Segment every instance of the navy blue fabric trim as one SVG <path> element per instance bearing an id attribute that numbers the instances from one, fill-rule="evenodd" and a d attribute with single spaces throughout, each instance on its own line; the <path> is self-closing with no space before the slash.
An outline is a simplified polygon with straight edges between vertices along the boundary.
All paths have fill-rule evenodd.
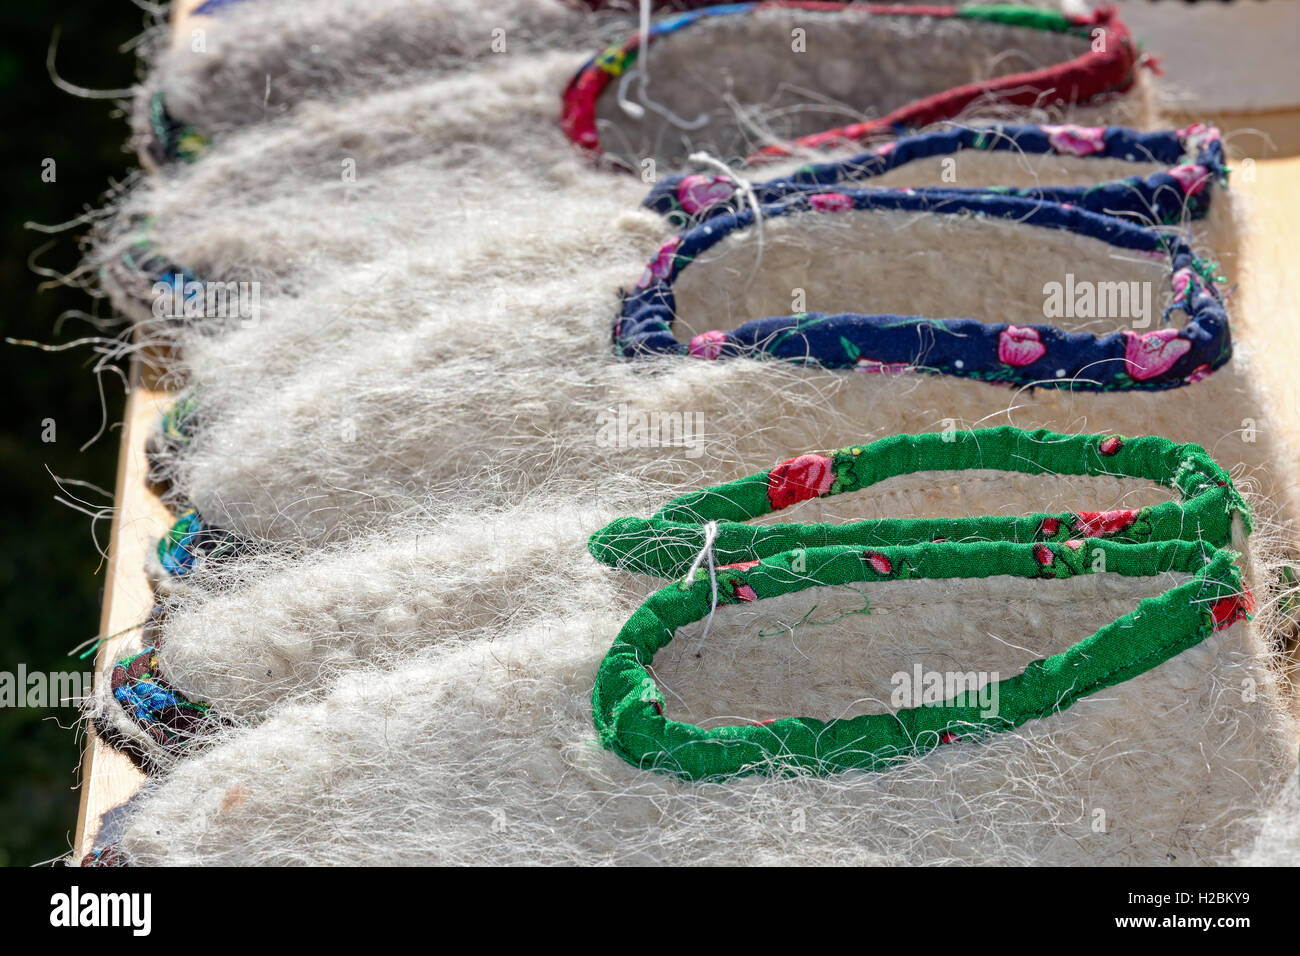
<path id="1" fill-rule="evenodd" d="M 1005 195 L 1071 204 L 1096 212 L 1134 216 L 1142 221 L 1166 224 L 1204 217 L 1210 207 L 1214 182 L 1226 182 L 1227 171 L 1222 144 L 1216 130 L 1205 130 L 1198 137 L 1192 130 L 1141 132 L 1125 127 L 1114 126 L 1096 129 L 1099 139 L 1082 158 L 1107 158 L 1167 165 L 1194 164 L 1203 166 L 1210 173 L 1202 188 L 1189 197 L 1178 179 L 1166 171 L 1087 186 L 964 189 L 956 186 L 918 188 L 963 193 L 994 191 Z M 968 149 L 997 152 L 1076 155 L 1053 144 L 1053 132 L 1064 128 L 1011 124 L 997 124 L 980 127 L 943 129 L 900 138 L 893 143 L 843 160 L 805 165 L 790 176 L 752 184 L 758 203 L 771 203 L 793 194 L 858 183 L 922 159 L 949 156 Z M 689 178 L 686 173 L 660 179 L 643 201 L 643 206 L 687 224 L 727 212 L 731 207 L 726 200 L 702 209 L 682 195 L 682 184 Z"/>
<path id="2" fill-rule="evenodd" d="M 208 0 L 192 11 L 192 15 L 211 15 L 223 8 L 233 6 L 245 2 L 245 0 Z"/>
<path id="3" fill-rule="evenodd" d="M 753 211 L 723 213 L 671 240 L 662 248 L 636 290 L 626 294 L 614 332 L 615 349 L 627 358 L 669 354 L 707 358 L 768 357 L 827 367 L 885 370 L 890 366 L 1026 386 L 1066 387 L 1079 390 L 1166 389 L 1194 382 L 1230 360 L 1231 342 L 1228 318 L 1213 279 L 1202 274 L 1206 267 L 1178 235 L 1078 208 L 998 194 L 932 190 L 865 189 L 823 194 L 797 194 L 761 208 L 765 220 L 800 214 L 836 215 L 825 206 L 859 209 L 1008 218 L 1028 228 L 1061 229 L 1100 240 L 1112 246 L 1169 259 L 1175 301 L 1165 313 L 1162 328 L 1139 332 L 1124 330 L 1102 336 L 1064 331 L 1049 324 L 990 323 L 971 318 L 944 319 L 895 314 L 821 313 L 755 318 L 730 331 L 705 333 L 686 344 L 672 334 L 677 311 L 672 283 L 694 258 L 754 222 Z M 1180 331 L 1167 326 L 1173 311 L 1184 311 L 1189 321 Z"/>

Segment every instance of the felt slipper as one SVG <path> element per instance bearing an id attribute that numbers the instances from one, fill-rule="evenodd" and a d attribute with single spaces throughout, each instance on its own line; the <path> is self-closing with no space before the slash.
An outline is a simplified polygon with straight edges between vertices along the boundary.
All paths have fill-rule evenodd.
<path id="1" fill-rule="evenodd" d="M 711 360 L 745 355 L 869 371 L 921 371 L 975 378 L 994 383 L 1090 390 L 1167 389 L 1197 382 L 1229 360 L 1232 351 L 1228 319 L 1210 266 L 1195 257 L 1185 241 L 1176 236 L 1064 205 L 992 194 L 905 190 L 849 190 L 826 193 L 799 193 L 759 209 L 769 232 L 774 221 L 788 217 L 796 224 L 858 214 L 867 210 L 950 216 L 984 215 L 1013 221 L 1016 229 L 1061 230 L 1098 240 L 1120 251 L 1165 261 L 1170 304 L 1163 312 L 1165 322 L 1176 309 L 1189 319 L 1182 330 L 1168 327 L 1139 332 L 1129 328 L 1098 336 L 1028 321 L 990 323 L 977 319 L 924 318 L 904 313 L 870 314 L 822 311 L 741 320 L 735 328 L 702 331 L 680 342 L 672 330 L 684 314 L 693 322 L 698 315 L 678 297 L 679 282 L 695 263 L 709 263 L 726 254 L 726 241 L 755 223 L 754 210 L 723 215 L 668 241 L 646 268 L 635 290 L 626 296 L 613 333 L 617 349 L 626 358 L 669 353 Z M 809 289 L 812 296 L 829 294 L 802 260 L 784 276 L 779 263 L 770 279 L 774 287 Z M 1086 302 L 1089 279 L 1076 286 L 1072 272 L 1057 293 L 1076 305 Z M 828 262 L 842 258 L 855 232 L 864 228 L 861 220 L 831 234 L 839 247 Z M 1061 314 L 1096 318 L 1097 309 L 1061 309 Z M 731 310 L 715 306 L 712 317 L 721 317 Z M 1042 314 L 1049 314 L 1050 293 Z M 767 250 L 767 262 L 779 258 Z"/>
<path id="2" fill-rule="evenodd" d="M 629 619 L 600 666 L 592 695 L 593 716 L 601 743 L 634 766 L 689 779 L 718 781 L 750 774 L 833 773 L 849 770 L 885 771 L 943 745 L 979 740 L 1061 712 L 1087 696 L 1140 675 L 1248 616 L 1255 606 L 1230 549 L 1215 550 L 1207 559 L 1201 543 L 1185 541 L 1127 545 L 1084 538 L 1060 544 L 947 543 L 871 548 L 836 546 L 787 552 L 693 576 L 653 594 Z M 678 628 L 708 618 L 719 604 L 753 603 L 806 589 L 888 581 L 1004 576 L 1059 578 L 1091 573 L 1089 562 L 1104 555 L 1106 573 L 1150 578 L 1171 571 L 1192 574 L 1191 580 L 1141 603 L 1132 611 L 1065 650 L 1030 662 L 1021 673 L 988 686 L 966 687 L 955 696 L 886 713 L 825 720 L 804 715 L 702 728 L 667 716 L 667 701 L 648 671 L 656 654 L 672 641 Z"/>
<path id="3" fill-rule="evenodd" d="M 673 167 L 701 149 L 728 163 L 755 154 L 774 158 L 801 149 L 824 148 L 955 118 L 973 106 L 1064 107 L 1127 91 L 1135 81 L 1139 57 L 1124 25 L 1109 11 L 1071 17 L 1052 11 L 1013 5 L 916 8 L 781 0 L 701 8 L 655 21 L 645 40 L 656 79 L 648 84 L 638 60 L 642 39 L 638 34 L 591 59 L 575 76 L 564 93 L 563 128 L 573 142 L 592 155 L 640 172 L 650 159 Z M 874 119 L 835 127 L 838 116 L 874 114 Z M 629 100 L 631 79 L 638 79 L 642 103 Z M 764 129 L 742 117 L 761 109 Z"/>
<path id="4" fill-rule="evenodd" d="M 702 550 L 678 582 L 654 594 L 629 620 L 600 667 L 593 693 L 593 713 L 602 744 L 636 766 L 702 781 L 748 774 L 885 770 L 941 745 L 1011 730 L 1030 720 L 1058 713 L 1091 693 L 1137 676 L 1249 615 L 1255 606 L 1229 545 L 1250 531 L 1249 511 L 1225 472 L 1198 446 L 1180 446 L 1156 437 L 1072 436 L 998 428 L 959 433 L 897 436 L 827 455 L 803 455 L 755 476 L 678 498 L 647 523 L 622 518 L 592 537 L 590 549 L 599 560 L 679 578 L 693 531 L 709 518 Z M 1100 572 L 1141 577 L 1179 571 L 1192 577 L 1059 654 L 1034 660 L 1018 675 L 992 686 L 992 710 L 975 687 L 926 705 L 848 719 L 784 718 L 705 728 L 665 718 L 665 700 L 647 669 L 680 627 L 713 616 L 719 605 L 751 603 L 811 588 L 887 581 L 1002 576 L 1061 579 Z M 911 472 L 992 467 L 1013 471 L 1126 475 L 1177 488 L 1183 499 L 1141 511 L 930 520 L 900 518 L 844 525 L 800 524 L 753 526 L 741 523 L 813 498 L 855 491 L 889 477 Z"/>

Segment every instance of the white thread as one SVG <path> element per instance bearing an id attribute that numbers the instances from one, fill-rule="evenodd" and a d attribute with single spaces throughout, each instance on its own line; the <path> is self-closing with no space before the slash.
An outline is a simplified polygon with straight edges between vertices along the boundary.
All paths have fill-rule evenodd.
<path id="1" fill-rule="evenodd" d="M 762 211 L 751 182 L 738 174 L 724 162 L 706 151 L 696 151 L 688 157 L 690 161 L 708 166 L 718 171 L 727 179 L 736 185 L 743 194 L 753 214 L 756 229 L 757 257 L 746 284 L 751 286 L 761 266 L 764 248 L 764 235 Z"/>
<path id="2" fill-rule="evenodd" d="M 714 553 L 713 549 L 717 534 L 717 521 L 710 521 L 704 526 L 705 538 L 703 546 L 685 577 L 685 582 L 693 583 L 695 574 L 707 556 L 708 563 L 711 593 L 711 607 L 702 632 L 693 649 L 694 656 L 699 656 L 709 631 L 718 603 L 718 594 Z"/>
<path id="3" fill-rule="evenodd" d="M 637 66 L 623 75 L 618 88 L 617 101 L 621 109 L 629 116 L 640 120 L 645 114 L 646 105 L 653 112 L 667 119 L 681 130 L 694 130 L 707 126 L 710 120 L 707 113 L 702 113 L 693 121 L 685 120 L 667 107 L 651 99 L 648 94 L 649 76 L 648 64 L 651 0 L 640 0 L 639 48 Z M 641 102 L 634 102 L 627 97 L 627 89 L 633 76 L 638 78 L 638 96 Z"/>

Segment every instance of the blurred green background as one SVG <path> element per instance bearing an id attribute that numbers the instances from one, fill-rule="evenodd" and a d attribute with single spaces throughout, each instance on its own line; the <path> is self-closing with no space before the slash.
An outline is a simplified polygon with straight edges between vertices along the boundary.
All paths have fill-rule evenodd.
<path id="1" fill-rule="evenodd" d="M 47 75 L 45 60 L 55 27 L 60 29 L 57 69 L 66 82 L 97 90 L 129 88 L 138 68 L 130 42 L 144 29 L 146 14 L 129 0 L 0 0 L 0 128 L 3 132 L 3 173 L 0 178 L 0 336 L 59 343 L 95 333 L 87 322 L 63 314 L 80 311 L 107 317 L 109 308 L 76 288 L 40 288 L 46 281 L 31 266 L 67 273 L 77 265 L 83 225 L 53 236 L 24 229 L 25 222 L 59 225 L 100 204 L 105 190 L 137 165 L 126 149 L 127 127 L 117 101 L 81 99 L 57 89 Z M 53 501 L 57 488 L 49 472 L 113 490 L 119 433 L 114 426 L 84 451 L 78 449 L 99 431 L 103 409 L 89 348 L 54 353 L 0 343 L 0 371 L 4 408 L 0 447 L 0 671 L 84 671 L 87 664 L 66 652 L 96 635 L 104 571 L 92 537 L 91 519 Z M 76 783 L 80 752 L 72 707 L 46 709 L 0 708 L 0 865 L 31 865 L 64 854 L 70 847 L 77 809 Z M 124 405 L 122 379 L 109 373 L 102 378 L 109 423 L 119 422 Z M 42 442 L 43 421 L 54 420 L 56 441 Z M 55 182 L 42 181 L 43 162 L 55 160 Z M 100 521 L 97 531 L 102 547 L 108 547 L 109 521 Z M 97 504 L 107 503 L 88 488 L 69 489 Z"/>

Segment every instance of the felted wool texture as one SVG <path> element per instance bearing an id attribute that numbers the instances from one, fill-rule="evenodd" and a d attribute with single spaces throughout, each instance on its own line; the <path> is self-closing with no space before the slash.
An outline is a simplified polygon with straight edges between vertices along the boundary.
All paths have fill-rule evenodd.
<path id="1" fill-rule="evenodd" d="M 1279 718 L 1267 709 L 1272 685 L 1238 623 L 1151 672 L 1014 733 L 946 747 L 888 773 L 692 784 L 633 768 L 595 745 L 589 702 L 592 674 L 631 605 L 612 571 L 604 602 L 503 630 L 492 639 L 449 643 L 386 670 L 355 671 L 320 701 L 282 706 L 268 721 L 186 761 L 133 805 L 120 836 L 123 850 L 137 864 L 530 862 L 711 863 L 921 863 L 1192 864 L 1224 861 L 1253 838 L 1251 811 L 1270 802 L 1290 768 L 1290 754 L 1279 754 Z M 863 608 L 861 595 L 817 596 L 742 612 L 721 608 L 699 659 L 689 654 L 695 634 L 685 633 L 663 656 L 671 708 L 681 713 L 740 716 L 804 705 L 810 672 L 822 709 L 866 707 L 890 669 L 938 655 L 941 670 L 967 660 L 1017 662 L 1047 644 L 1072 642 L 1132 604 L 1136 589 L 1093 576 L 1062 582 L 987 581 L 972 589 L 869 588 L 872 613 L 796 625 L 816 599 L 816 614 Z M 1252 704 L 1242 704 L 1241 681 L 1250 677 L 1263 689 Z M 768 659 L 755 683 L 747 657 Z M 1105 833 L 1092 829 L 1098 809 L 1104 812 Z"/>
<path id="2" fill-rule="evenodd" d="M 124 276 L 116 266 L 144 234 L 160 256 L 208 280 L 258 281 L 264 310 L 275 292 L 295 292 L 338 277 L 351 264 L 383 261 L 397 272 L 406 249 L 438 249 L 454 268 L 460 243 L 472 241 L 473 231 L 460 229 L 459 218 L 508 217 L 511 201 L 535 206 L 563 186 L 617 194 L 620 208 L 635 208 L 640 192 L 633 179 L 590 170 L 563 138 L 556 116 L 559 92 L 576 62 L 570 53 L 505 58 L 474 75 L 455 76 L 334 106 L 308 105 L 293 120 L 228 138 L 173 177 L 148 179 L 121 199 L 100 229 L 86 267 L 106 271 L 105 286 L 115 305 L 145 326 L 144 337 L 183 345 L 187 334 L 207 335 L 218 322 L 179 323 L 154 319 L 147 294 L 152 277 Z M 434 197 L 434 201 L 394 205 L 393 196 Z M 195 229 L 196 210 L 221 210 Z M 348 162 L 356 182 L 344 179 Z"/>
<path id="3" fill-rule="evenodd" d="M 292 134 L 266 136 L 275 142 L 268 149 L 256 145 L 244 153 L 242 144 L 256 137 L 251 132 L 235 146 L 222 146 L 194 168 L 192 178 L 174 193 L 177 216 L 158 216 L 179 226 L 160 246 L 174 250 L 187 235 L 205 243 L 217 243 L 219 236 L 228 236 L 229 245 L 217 245 L 207 261 L 225 260 L 240 263 L 235 274 L 265 275 L 249 267 L 248 258 L 257 254 L 263 263 L 300 265 L 305 256 L 318 265 L 296 281 L 306 289 L 327 281 L 326 275 L 340 276 L 322 288 L 323 295 L 335 295 L 329 302 L 294 311 L 293 328 L 304 334 L 289 342 L 245 348 L 242 328 L 231 346 L 241 353 L 229 363 L 198 361 L 194 366 L 205 365 L 215 375 L 226 375 L 225 384 L 234 393 L 243 391 L 232 365 L 263 384 L 270 383 L 280 363 L 309 366 L 313 378 L 321 374 L 324 363 L 317 360 L 317 349 L 336 345 L 350 357 L 354 347 L 345 344 L 345 336 L 369 334 L 374 328 L 358 318 L 357 298 L 371 298 L 374 285 L 384 285 L 382 295 L 409 291 L 411 295 L 393 299 L 383 313 L 386 332 L 409 316 L 421 316 L 425 301 L 424 283 L 413 276 L 420 269 L 412 260 L 409 248 L 431 249 L 434 259 L 447 262 L 449 268 L 461 270 L 458 279 L 468 284 L 468 266 L 480 271 L 473 278 L 478 287 L 471 292 L 439 280 L 437 288 L 451 288 L 457 315 L 463 314 L 463 305 L 482 296 L 479 290 L 493 278 L 490 262 L 503 263 L 508 269 L 520 270 L 497 255 L 468 257 L 463 248 L 475 243 L 476 229 L 447 230 L 443 209 L 419 205 L 430 223 L 427 229 L 404 229 L 393 219 L 392 194 L 439 193 L 419 166 L 401 162 L 369 179 L 369 188 L 350 193 L 322 175 L 322 181 L 335 191 L 338 202 L 325 206 L 315 194 L 311 203 L 297 202 L 293 217 L 266 216 L 265 199 L 248 185 L 257 174 L 238 175 L 238 169 L 265 170 L 274 166 L 267 161 L 277 157 L 288 165 L 294 155 L 328 155 L 331 135 L 336 142 L 340 134 L 332 128 L 313 139 Z M 427 115 L 416 108 L 432 100 L 458 105 L 473 93 L 488 93 L 486 110 L 471 117 L 474 125 L 503 103 L 491 101 L 491 91 L 507 89 L 519 106 L 505 117 L 526 124 L 530 137 L 503 137 L 475 158 L 501 154 L 504 158 L 491 169 L 492 178 L 455 182 L 470 210 L 469 200 L 480 198 L 501 210 L 501 218 L 481 225 L 476 215 L 475 227 L 494 226 L 483 245 L 486 251 L 503 243 L 516 244 L 523 220 L 509 214 L 513 202 L 527 203 L 538 195 L 535 190 L 525 188 L 526 174 L 538 168 L 558 171 L 545 183 L 549 189 L 538 202 L 547 202 L 546 210 L 534 207 L 528 221 L 537 223 L 533 231 L 552 242 L 553 220 L 564 215 L 559 196 L 581 197 L 583 208 L 567 207 L 567 214 L 599 226 L 614 219 L 621 223 L 631 222 L 655 235 L 657 244 L 664 234 L 662 225 L 641 225 L 625 211 L 632 205 L 630 180 L 582 168 L 560 139 L 544 89 L 548 84 L 545 79 L 529 88 L 533 92 L 521 99 L 515 87 L 502 84 L 498 76 L 475 87 L 471 81 L 454 88 L 435 83 L 438 93 L 422 93 L 422 101 L 414 103 L 398 94 L 384 99 L 385 109 L 371 109 L 371 115 L 392 116 L 367 142 L 386 144 L 388 131 L 409 124 L 411 115 Z M 210 230 L 194 231 L 188 218 L 196 202 L 206 202 L 227 211 Z M 581 348 L 589 355 L 604 356 L 605 316 L 592 312 L 585 330 L 599 330 Z M 534 249 L 524 270 L 529 287 L 535 284 L 530 277 L 542 263 L 560 255 L 563 249 Z M 520 84 L 527 85 L 529 78 L 548 75 L 525 64 L 514 63 L 501 67 Z M 279 305 L 273 289 L 268 292 L 258 326 L 282 326 L 275 319 Z M 364 254 L 378 258 L 359 276 L 339 267 Z M 409 156 L 420 145 L 428 152 L 429 138 L 411 137 L 395 153 L 397 157 Z M 264 415 L 258 412 L 258 432 L 279 427 L 288 420 L 282 415 Z M 318 435 L 334 442 L 360 422 L 344 417 L 336 430 Z M 191 335 L 208 337 L 213 330 L 207 322 L 178 332 L 186 343 Z M 451 127 L 446 143 L 463 143 L 470 121 Z M 431 116 L 429 129 L 447 128 L 445 122 L 459 106 Z M 603 216 L 591 206 L 594 197 L 608 189 L 609 209 Z M 316 213 L 322 226 L 320 234 L 304 228 L 303 216 Z M 313 321 L 326 321 L 330 333 L 325 344 L 320 343 Z M 517 147 L 514 153 L 503 153 L 505 142 L 528 142 L 527 158 Z M 359 106 L 357 115 L 340 126 L 344 129 L 366 126 Z M 634 275 L 640 267 L 631 260 L 644 261 L 648 254 L 639 251 L 628 263 L 626 275 Z M 235 215 L 241 194 L 251 193 L 245 216 Z M 586 414 L 584 441 L 590 436 L 591 423 L 603 408 Z M 481 193 L 465 194 L 475 181 L 491 184 Z M 401 285 L 385 280 L 391 269 L 405 278 Z M 945 416 L 923 418 L 921 427 L 931 427 Z M 782 457 L 789 449 L 773 449 L 766 462 Z M 318 153 L 300 148 L 311 142 L 326 147 Z M 555 187 L 567 176 L 572 189 L 562 192 Z M 514 351 L 536 357 L 538 350 L 532 346 Z M 211 494 L 199 508 L 206 515 L 213 502 Z M 218 504 L 213 515 L 219 524 L 226 516 Z M 330 228 L 335 228 L 333 244 L 321 236 Z M 356 387 L 353 381 L 339 394 L 352 394 Z M 499 180 L 518 167 L 514 180 Z M 613 290 L 625 280 L 610 282 L 612 308 Z M 217 162 L 227 149 L 233 158 Z M 450 381 L 440 389 L 460 389 Z M 229 177 L 231 186 L 222 189 L 223 177 Z M 558 68 L 549 75 L 558 84 Z M 169 254 L 173 258 L 185 260 L 193 257 Z M 538 407 L 526 400 L 523 409 Z M 344 227 L 337 217 L 348 216 Z M 483 339 L 474 339 L 476 350 Z M 156 212 L 158 204 L 147 204 Z M 747 419 L 744 428 L 753 427 Z M 428 285 L 434 286 L 432 273 Z M 509 188 L 518 182 L 520 189 Z M 372 433 L 377 440 L 382 432 Z"/>
<path id="4" fill-rule="evenodd" d="M 361 6 L 342 0 L 316 0 L 309 4 L 240 3 L 193 22 L 191 31 L 169 39 L 160 27 L 146 48 L 152 65 L 137 100 L 133 119 L 137 146 L 146 152 L 153 135 L 150 113 L 154 92 L 163 93 L 169 114 L 208 137 L 219 138 L 245 125 L 276 118 L 311 100 L 339 99 L 437 73 L 472 69 L 498 53 L 492 47 L 495 29 L 505 30 L 506 54 L 542 48 L 597 49 L 635 29 L 637 4 L 585 4 L 563 0 L 383 0 Z M 196 50 L 193 29 L 201 29 L 201 49 Z M 1034 6 L 1057 6 L 1040 0 Z"/>
<path id="5" fill-rule="evenodd" d="M 493 514 L 459 512 L 441 520 L 393 521 L 387 531 L 325 551 L 252 553 L 236 561 L 221 562 L 162 588 L 145 643 L 158 648 L 159 671 L 167 684 L 189 699 L 213 705 L 216 717 L 240 726 L 261 722 L 270 706 L 283 700 L 316 700 L 337 675 L 393 660 L 438 643 L 492 637 L 491 628 L 566 608 L 571 600 L 599 602 L 606 594 L 591 587 L 607 575 L 586 553 L 585 542 L 592 529 L 616 514 L 562 501 L 548 507 L 520 507 Z M 160 772 L 205 743 L 206 732 L 186 744 L 188 751 L 160 745 L 116 702 L 106 679 L 99 679 L 87 711 L 102 735 L 127 748 L 150 772 Z M 546 580 L 528 585 L 538 569 L 561 560 L 574 571 L 561 588 Z"/>
<path id="6" fill-rule="evenodd" d="M 1297 779 L 1293 776 L 1274 803 L 1259 816 L 1259 832 L 1252 845 L 1235 860 L 1241 865 L 1254 866 L 1300 866 L 1300 828 L 1295 824 L 1300 817 L 1300 789 L 1297 785 Z"/>
<path id="7" fill-rule="evenodd" d="M 500 281 L 488 302 L 473 274 L 439 278 L 446 309 L 426 303 L 409 329 L 395 328 L 391 317 L 418 313 L 387 305 L 380 286 L 360 304 L 303 302 L 302 320 L 260 324 L 188 349 L 191 373 L 212 413 L 175 465 L 184 491 L 210 521 L 249 536 L 282 539 L 346 534 L 420 489 L 500 501 L 548 481 L 566 481 L 595 493 L 613 471 L 651 475 L 668 483 L 708 484 L 755 471 L 802 451 L 846 445 L 897 432 L 992 424 L 1169 436 L 1202 444 L 1247 482 L 1276 479 L 1264 492 L 1283 489 L 1295 471 L 1270 467 L 1276 452 L 1268 425 L 1272 419 L 1252 383 L 1246 346 L 1225 368 L 1202 382 L 1158 394 L 1087 394 L 1047 389 L 1021 393 L 955 377 L 866 375 L 751 361 L 708 363 L 687 359 L 625 364 L 609 359 L 608 336 L 619 288 L 640 271 L 635 255 L 617 264 L 598 254 L 568 261 L 569 274 L 538 282 L 533 269 L 516 269 L 511 260 L 536 254 L 513 242 L 499 251 L 500 274 L 517 273 L 516 282 Z M 1105 245 L 1051 230 L 926 215 L 895 230 L 890 269 L 863 269 L 857 307 L 911 306 L 907 311 L 1030 319 L 1044 281 L 1064 279 L 1064 268 L 1112 280 L 1121 269 L 1159 281 L 1155 263 L 1110 263 Z M 703 431 L 695 448 L 600 443 L 602 414 L 622 408 L 632 417 L 642 412 L 701 415 Z M 620 236 L 580 215 L 552 216 L 548 244 L 575 230 L 566 248 L 581 249 L 584 235 L 654 248 L 662 229 L 638 211 L 613 219 Z M 335 315 L 347 304 L 347 328 L 313 343 L 309 366 L 280 378 L 247 356 L 298 356 L 297 336 L 310 334 L 312 315 Z M 811 262 L 827 242 L 801 247 L 798 232 L 769 223 L 771 261 Z M 808 290 L 808 307 L 824 307 L 819 284 L 790 267 L 769 301 L 786 313 L 793 288 Z M 1045 249 L 1006 247 L 1007 234 L 1042 233 Z M 499 354 L 523 357 L 503 377 L 498 356 L 482 354 L 483 341 L 501 342 Z M 362 351 L 353 344 L 366 328 L 384 331 Z M 962 271 L 989 280 L 957 285 L 946 280 Z M 742 293 L 749 260 L 742 260 L 736 287 Z M 463 321 L 466 302 L 475 302 L 474 322 Z M 725 270 L 729 260 L 686 270 Z M 516 222 L 500 225 L 514 237 L 522 230 Z M 728 314 L 714 305 L 710 319 Z"/>
<path id="8" fill-rule="evenodd" d="M 756 228 L 714 247 L 690 264 L 673 284 L 678 312 L 674 332 L 680 342 L 711 329 L 729 330 L 755 317 L 803 312 L 865 312 L 934 317 L 993 316 L 1016 325 L 1047 321 L 1069 330 L 1103 334 L 1116 330 L 1117 318 L 1044 319 L 1044 285 L 1073 273 L 1076 283 L 1129 282 L 1150 283 L 1152 319 L 1171 302 L 1167 262 L 1142 258 L 1066 231 L 1029 227 L 1013 221 L 980 218 L 953 223 L 955 217 L 854 210 L 834 215 L 810 214 L 783 217 L 764 224 L 761 248 Z M 969 276 L 974 281 L 949 283 L 934 281 L 944 274 Z"/>
<path id="9" fill-rule="evenodd" d="M 747 14 L 705 18 L 682 30 L 658 37 L 649 45 L 650 98 L 689 124 L 706 115 L 710 122 L 700 129 L 684 129 L 659 112 L 647 109 L 642 116 L 629 115 L 618 102 L 618 80 L 610 84 L 596 102 L 603 152 L 637 170 L 647 156 L 667 165 L 681 164 L 691 152 L 705 150 L 730 163 L 741 160 L 765 146 L 879 116 L 906 104 L 960 85 L 1052 66 L 1088 53 L 1087 38 L 970 20 L 880 16 L 861 11 L 824 12 L 796 9 L 760 8 Z M 805 30 L 806 52 L 792 51 L 792 29 Z M 636 100 L 637 82 L 632 83 L 628 96 Z"/>
<path id="10" fill-rule="evenodd" d="M 386 532 L 321 555 L 273 555 L 235 567 L 183 602 L 169 601 L 172 614 L 158 638 L 161 672 L 186 697 L 211 703 L 223 717 L 243 725 L 258 722 L 283 700 L 314 700 L 338 675 L 448 641 L 492 639 L 502 622 L 513 623 L 557 606 L 560 612 L 599 587 L 598 567 L 583 554 L 586 535 L 612 513 L 558 499 L 531 510 L 517 509 L 487 518 L 458 516 L 446 522 L 403 521 Z M 1045 510 L 1135 508 L 1169 498 L 1167 491 L 1144 482 L 1014 475 L 980 471 L 926 473 L 924 489 L 900 476 L 860 494 L 803 503 L 783 514 L 789 520 L 855 520 L 912 514 L 933 517 L 974 511 L 972 487 L 1002 481 L 1001 514 Z M 145 740 L 136 742 L 153 767 L 169 767 L 179 755 Z M 134 729 L 102 694 L 108 719 L 127 726 L 119 735 L 129 737 Z M 631 484 L 623 494 L 647 496 L 651 490 Z M 918 605 L 945 600 L 928 594 Z M 611 510 L 630 510 L 627 499 Z"/>
<path id="11" fill-rule="evenodd" d="M 147 475 L 148 484 L 174 514 L 183 511 L 188 505 L 179 489 L 174 487 L 175 476 L 172 471 L 173 464 L 200 422 L 197 396 L 191 393 L 183 392 L 174 396 L 171 401 L 154 419 L 146 436 L 145 453 L 148 466 Z"/>
<path id="12" fill-rule="evenodd" d="M 147 179 L 120 201 L 102 228 L 86 268 L 102 273 L 114 306 L 149 325 L 149 338 L 184 336 L 187 330 L 151 321 L 151 277 L 122 268 L 122 259 L 147 234 L 157 255 L 208 280 L 257 281 L 264 292 L 299 289 L 363 255 L 404 248 L 428 234 L 405 231 L 390 202 L 384 210 L 361 209 L 366 195 L 382 203 L 384 184 L 374 176 L 381 169 L 418 160 L 430 167 L 430 179 L 409 187 L 427 195 L 454 196 L 464 208 L 472 202 L 474 185 L 504 178 L 502 191 L 533 173 L 546 189 L 555 187 L 550 171 L 558 164 L 567 170 L 571 152 L 558 127 L 555 102 L 579 60 L 577 54 L 521 52 L 500 56 L 468 75 L 453 75 L 346 101 L 304 104 L 292 117 L 266 127 L 266 134 L 227 138 L 204 155 L 204 162 L 181 169 L 174 180 Z M 220 215 L 205 217 L 203 230 L 194 228 L 195 210 L 220 210 Z M 344 182 L 343 163 L 355 163 L 357 183 Z M 590 188 L 608 188 L 606 177 L 591 173 Z"/>
<path id="13" fill-rule="evenodd" d="M 202 31 L 202 50 L 195 50 L 192 33 L 178 34 L 171 43 L 161 34 L 156 38 L 150 69 L 137 100 L 133 120 L 137 147 L 147 151 L 153 135 L 150 113 L 154 94 L 160 92 L 171 116 L 217 142 L 243 126 L 281 118 L 305 102 L 329 102 L 411 83 L 430 76 L 464 72 L 531 49 L 585 48 L 604 43 L 627 30 L 628 17 L 591 12 L 561 0 L 377 0 L 360 5 L 346 0 L 315 0 L 311 3 L 241 3 L 192 24 Z"/>

